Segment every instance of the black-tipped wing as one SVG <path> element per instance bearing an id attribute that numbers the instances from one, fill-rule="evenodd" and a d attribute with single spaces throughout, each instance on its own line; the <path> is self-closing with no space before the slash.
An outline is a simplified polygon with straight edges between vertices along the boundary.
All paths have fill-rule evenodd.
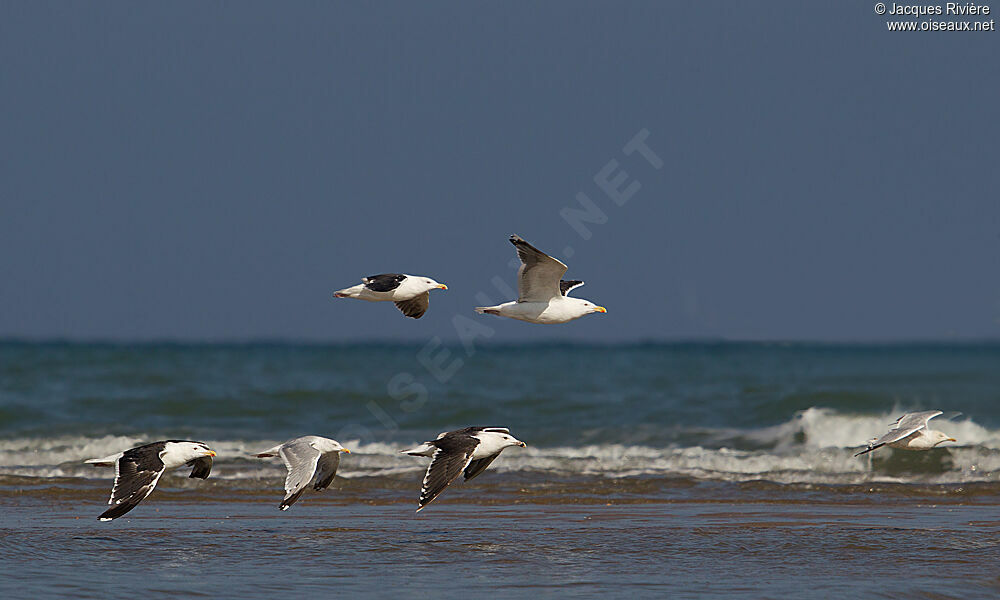
<path id="1" fill-rule="evenodd" d="M 117 518 L 129 512 L 152 492 L 165 469 L 160 454 L 164 447 L 162 443 L 155 443 L 125 451 L 116 463 L 116 477 L 108 504 L 113 505 L 98 517 L 102 520 L 109 520 Z"/>
<path id="2" fill-rule="evenodd" d="M 331 484 L 335 477 L 340 461 L 340 451 L 324 453 L 318 460 L 314 488 L 316 490 L 324 490 Z"/>
<path id="3" fill-rule="evenodd" d="M 411 299 L 403 301 L 398 301 L 394 303 L 399 310 L 406 316 L 416 319 L 422 317 L 427 310 L 429 305 L 429 293 L 426 292 Z"/>
<path id="4" fill-rule="evenodd" d="M 286 496 L 279 505 L 279 510 L 285 511 L 286 510 L 299 499 L 304 492 L 306 488 L 305 486 L 297 491 L 291 494 L 286 495 Z"/>
<path id="5" fill-rule="evenodd" d="M 288 471 L 285 482 L 285 488 L 286 496 L 279 506 L 279 510 L 286 510 L 300 497 L 316 474 L 317 464 L 322 454 L 307 441 L 300 438 L 281 446 L 279 453 Z"/>
<path id="6" fill-rule="evenodd" d="M 213 460 L 211 456 L 206 456 L 189 461 L 186 465 L 194 467 L 189 476 L 191 478 L 207 479 L 211 472 L 213 464 Z"/>
<path id="7" fill-rule="evenodd" d="M 858 457 L 873 451 L 885 445 L 885 443 L 877 443 L 874 439 L 868 443 L 867 447 L 862 451 L 855 454 L 854 457 Z"/>
<path id="8" fill-rule="evenodd" d="M 542 252 L 518 236 L 513 234 L 508 240 L 516 247 L 519 258 L 522 263 L 518 272 L 519 302 L 544 302 L 563 295 L 560 286 L 560 281 L 568 267 L 560 261 Z"/>
<path id="9" fill-rule="evenodd" d="M 491 456 L 471 461 L 466 468 L 464 472 L 464 480 L 468 481 L 474 478 L 483 472 L 499 455 L 499 453 Z"/>
<path id="10" fill-rule="evenodd" d="M 583 285 L 584 285 L 584 281 L 578 280 L 560 280 L 560 288 L 562 295 L 566 296 L 572 290 Z"/>
<path id="11" fill-rule="evenodd" d="M 480 442 L 478 438 L 466 433 L 470 428 L 456 432 L 452 432 L 431 442 L 438 449 L 434 454 L 423 481 L 420 499 L 418 505 L 418 511 L 434 500 L 450 483 L 455 480 L 469 464 L 473 453 Z"/>
<path id="12" fill-rule="evenodd" d="M 395 289 L 406 279 L 406 275 L 402 274 L 380 274 L 364 277 L 362 280 L 366 288 L 375 292 L 388 292 Z"/>

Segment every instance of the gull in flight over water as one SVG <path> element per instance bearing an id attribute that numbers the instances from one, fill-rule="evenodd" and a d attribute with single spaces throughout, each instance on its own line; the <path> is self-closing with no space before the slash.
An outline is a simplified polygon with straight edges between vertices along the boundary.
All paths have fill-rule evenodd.
<path id="1" fill-rule="evenodd" d="M 932 410 L 905 414 L 890 425 L 890 431 L 882 436 L 869 441 L 865 450 L 855 454 L 855 457 L 863 455 L 886 445 L 893 448 L 909 450 L 929 450 L 944 442 L 956 442 L 956 439 L 940 431 L 929 429 L 929 420 L 944 413 L 938 410 Z"/>
<path id="2" fill-rule="evenodd" d="M 434 440 L 425 442 L 419 446 L 401 452 L 414 456 L 431 456 L 432 460 L 424 476 L 417 512 L 423 509 L 431 502 L 464 471 L 464 478 L 467 482 L 482 473 L 500 454 L 505 448 L 515 446 L 526 447 L 525 443 L 513 437 L 508 429 L 500 427 L 468 427 L 463 429 L 442 433 Z"/>
<path id="3" fill-rule="evenodd" d="M 521 264 L 518 273 L 518 285 L 519 297 L 517 301 L 486 307 L 476 307 L 476 312 L 510 318 L 532 323 L 547 324 L 565 323 L 592 313 L 607 313 L 606 309 L 587 300 L 568 296 L 570 291 L 585 283 L 578 280 L 565 281 L 561 279 L 568 269 L 565 264 L 539 250 L 518 236 L 513 234 L 508 240 L 516 247 Z"/>
<path id="4" fill-rule="evenodd" d="M 333 295 L 337 298 L 354 298 L 373 302 L 390 301 L 394 302 L 397 308 L 407 317 L 418 319 L 427 311 L 429 304 L 429 291 L 435 289 L 448 290 L 447 286 L 427 277 L 394 273 L 369 276 L 362 278 L 362 283 L 355 286 L 339 290 Z"/>
<path id="5" fill-rule="evenodd" d="M 279 510 L 286 510 L 297 501 L 310 485 L 317 491 L 325 490 L 333 481 L 339 466 L 341 452 L 351 453 L 336 440 L 315 436 L 302 436 L 253 455 L 258 458 L 280 456 L 288 471 L 285 481 L 285 497 L 279 505 Z"/>
<path id="6" fill-rule="evenodd" d="M 206 479 L 210 474 L 216 453 L 201 442 L 178 440 L 168 440 L 151 443 L 124 451 L 107 457 L 87 460 L 86 463 L 101 467 L 114 467 L 116 475 L 109 503 L 112 507 L 99 516 L 100 521 L 109 521 L 128 513 L 152 492 L 160 478 L 167 469 L 174 469 L 185 465 L 194 467 L 189 477 L 193 478 Z"/>

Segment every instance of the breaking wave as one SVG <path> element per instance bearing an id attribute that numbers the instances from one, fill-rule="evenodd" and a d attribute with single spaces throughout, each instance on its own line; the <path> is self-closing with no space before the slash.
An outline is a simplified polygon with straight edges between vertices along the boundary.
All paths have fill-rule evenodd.
<path id="1" fill-rule="evenodd" d="M 943 484 L 996 481 L 1000 472 L 1000 430 L 990 430 L 968 419 L 950 421 L 939 418 L 931 423 L 960 441 L 955 444 L 928 452 L 909 452 L 886 449 L 858 459 L 852 455 L 869 439 L 884 432 L 898 414 L 866 415 L 842 413 L 826 408 L 814 407 L 800 412 L 787 422 L 759 429 L 706 429 L 668 436 L 683 439 L 689 443 L 641 444 L 597 443 L 575 446 L 534 446 L 506 451 L 493 468 L 506 473 L 534 473 L 551 476 L 621 478 L 657 476 L 676 476 L 715 481 L 744 481 L 763 480 L 781 483 L 848 484 L 879 481 Z M 111 473 L 82 463 L 87 459 L 104 456 L 162 437 L 109 435 L 100 437 L 68 436 L 53 438 L 28 437 L 0 440 L 0 474 L 37 478 L 107 478 Z M 420 439 L 409 439 L 394 443 L 341 440 L 353 453 L 341 462 L 340 477 L 393 477 L 425 470 L 427 461 L 398 453 Z M 281 442 L 273 439 L 204 440 L 219 453 L 213 479 L 248 480 L 281 477 L 285 470 L 278 460 L 257 460 L 248 455 Z"/>

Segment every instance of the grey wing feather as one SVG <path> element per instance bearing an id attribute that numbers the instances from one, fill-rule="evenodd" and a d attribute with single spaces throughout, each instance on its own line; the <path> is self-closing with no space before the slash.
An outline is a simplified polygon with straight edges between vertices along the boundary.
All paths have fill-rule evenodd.
<path id="1" fill-rule="evenodd" d="M 279 453 L 288 471 L 285 483 L 286 496 L 279 507 L 283 510 L 295 502 L 315 476 L 317 464 L 321 454 L 307 442 L 297 440 L 281 447 Z"/>
<path id="2" fill-rule="evenodd" d="M 429 304 L 429 293 L 426 292 L 408 300 L 394 302 L 397 308 L 406 316 L 411 318 L 418 319 L 424 315 L 428 308 Z"/>
<path id="3" fill-rule="evenodd" d="M 903 427 L 916 426 L 923 427 L 927 426 L 929 420 L 944 413 L 939 410 L 931 410 L 929 411 L 924 411 L 903 415 L 897 422 L 898 425 Z"/>
<path id="4" fill-rule="evenodd" d="M 890 431 L 883 435 L 870 441 L 865 450 L 855 455 L 856 457 L 886 445 L 903 439 L 911 435 L 915 432 L 926 428 L 930 419 L 941 414 L 941 411 L 934 410 L 903 414 L 897 421 L 890 425 Z"/>
<path id="5" fill-rule="evenodd" d="M 902 416 L 893 424 L 893 428 L 887 433 L 876 440 L 875 443 L 880 443 L 885 444 L 894 442 L 902 439 L 921 429 L 925 429 L 928 425 L 929 420 L 935 416 L 942 414 L 941 411 L 922 411 L 922 412 L 906 414 Z"/>
<path id="6" fill-rule="evenodd" d="M 331 484 L 335 477 L 340 461 L 340 451 L 322 454 L 318 461 L 314 487 L 315 490 L 322 490 L 327 488 Z"/>
<path id="7" fill-rule="evenodd" d="M 518 273 L 519 302 L 546 301 L 563 295 L 560 286 L 561 279 L 567 270 L 567 266 L 560 261 L 542 252 L 518 236 L 513 234 L 509 239 L 516 248 L 521 263 Z"/>

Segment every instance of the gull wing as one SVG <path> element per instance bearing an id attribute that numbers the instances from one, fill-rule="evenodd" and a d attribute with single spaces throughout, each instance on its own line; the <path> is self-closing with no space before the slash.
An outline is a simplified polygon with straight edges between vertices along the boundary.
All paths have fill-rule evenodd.
<path id="1" fill-rule="evenodd" d="M 567 296 L 569 292 L 578 287 L 584 285 L 584 281 L 578 280 L 571 280 L 565 281 L 560 281 L 560 288 L 562 295 Z"/>
<path id="2" fill-rule="evenodd" d="M 894 423 L 890 424 L 891 430 L 884 435 L 868 442 L 866 449 L 854 456 L 856 457 L 865 454 L 883 446 L 903 439 L 917 431 L 926 428 L 930 419 L 943 413 L 936 410 L 905 414 L 898 418 Z"/>
<path id="3" fill-rule="evenodd" d="M 362 281 L 365 287 L 370 290 L 376 292 L 388 292 L 397 288 L 402 282 L 406 278 L 405 274 L 392 273 L 390 274 L 381 274 L 364 277 Z"/>
<path id="4" fill-rule="evenodd" d="M 316 490 L 324 490 L 331 484 L 335 477 L 340 461 L 340 451 L 323 453 L 318 460 L 314 488 Z"/>
<path id="5" fill-rule="evenodd" d="M 108 504 L 113 506 L 99 516 L 100 520 L 105 521 L 117 518 L 129 512 L 151 493 L 165 470 L 165 466 L 160 457 L 158 452 L 148 446 L 144 446 L 124 452 L 121 458 L 115 463 L 116 477 Z"/>
<path id="6" fill-rule="evenodd" d="M 423 481 L 420 499 L 418 505 L 418 512 L 435 499 L 447 486 L 455 480 L 470 463 L 472 455 L 481 440 L 470 435 L 458 434 L 446 436 L 432 442 L 438 449 L 434 454 Z"/>
<path id="7" fill-rule="evenodd" d="M 207 479 L 210 475 L 213 464 L 213 459 L 209 456 L 194 459 L 185 464 L 194 467 L 189 476 L 191 478 Z"/>
<path id="8" fill-rule="evenodd" d="M 285 488 L 286 496 L 279 506 L 279 510 L 286 510 L 299 498 L 315 475 L 321 453 L 305 440 L 296 439 L 280 447 L 279 453 L 288 471 L 285 482 Z"/>
<path id="9" fill-rule="evenodd" d="M 518 272 L 519 302 L 544 302 L 563 295 L 560 286 L 561 279 L 567 270 L 567 266 L 560 261 L 542 252 L 518 236 L 513 234 L 509 239 L 512 244 L 516 247 L 518 256 L 522 263 Z"/>
<path id="10" fill-rule="evenodd" d="M 399 301 L 393 302 L 396 306 L 405 316 L 416 319 L 422 317 L 427 310 L 429 305 L 429 293 L 426 292 L 408 300 Z"/>
<path id="11" fill-rule="evenodd" d="M 474 478 L 483 472 L 499 455 L 499 453 L 494 455 L 471 461 L 468 465 L 464 472 L 464 480 L 468 481 Z"/>

